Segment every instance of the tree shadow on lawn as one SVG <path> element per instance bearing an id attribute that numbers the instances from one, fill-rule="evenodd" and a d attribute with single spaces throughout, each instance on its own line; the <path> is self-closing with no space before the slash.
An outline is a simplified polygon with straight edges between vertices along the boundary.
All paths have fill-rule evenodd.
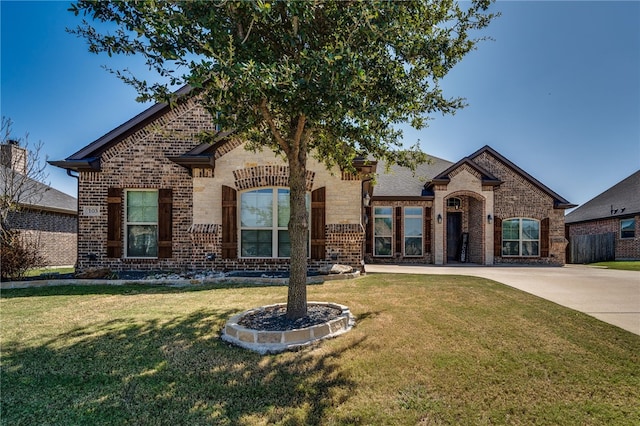
<path id="1" fill-rule="evenodd" d="M 347 400 L 355 385 L 339 367 L 339 357 L 355 348 L 360 342 L 353 343 L 348 347 L 338 345 L 277 355 L 263 356 L 226 344 L 219 339 L 219 330 L 233 311 L 206 310 L 179 317 L 143 322 L 126 319 L 117 319 L 64 333 L 37 347 L 23 347 L 14 342 L 5 343 L 2 352 L 2 424 L 213 424 L 265 423 L 302 424 L 320 424 L 327 408 Z"/>

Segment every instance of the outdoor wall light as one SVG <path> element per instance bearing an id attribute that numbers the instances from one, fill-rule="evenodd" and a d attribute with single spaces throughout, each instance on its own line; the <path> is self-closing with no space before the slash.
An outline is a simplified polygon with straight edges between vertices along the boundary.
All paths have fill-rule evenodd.
<path id="1" fill-rule="evenodd" d="M 370 196 L 368 192 L 366 192 L 363 196 L 363 204 L 365 207 L 369 206 L 371 197 Z"/>
<path id="2" fill-rule="evenodd" d="M 491 214 L 490 213 L 487 217 L 487 220 L 488 224 L 491 224 L 493 219 Z"/>
<path id="3" fill-rule="evenodd" d="M 215 253 L 207 253 L 205 257 L 207 261 L 211 261 L 215 260 Z"/>
<path id="4" fill-rule="evenodd" d="M 438 224 L 441 224 L 442 223 L 442 219 L 443 219 L 441 214 L 438 214 L 437 219 Z"/>

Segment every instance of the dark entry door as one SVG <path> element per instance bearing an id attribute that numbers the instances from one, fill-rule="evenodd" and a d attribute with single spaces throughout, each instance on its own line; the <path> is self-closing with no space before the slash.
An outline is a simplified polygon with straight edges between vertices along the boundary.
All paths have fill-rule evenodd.
<path id="1" fill-rule="evenodd" d="M 459 260 L 460 246 L 462 230 L 462 212 L 451 212 L 447 214 L 447 261 L 455 261 Z"/>

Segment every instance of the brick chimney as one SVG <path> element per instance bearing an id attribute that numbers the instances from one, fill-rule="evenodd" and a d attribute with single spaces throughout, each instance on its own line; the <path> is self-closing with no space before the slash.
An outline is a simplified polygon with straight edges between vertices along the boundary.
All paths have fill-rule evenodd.
<path id="1" fill-rule="evenodd" d="M 19 142 L 15 140 L 7 140 L 6 143 L 0 144 L 0 163 L 1 165 L 12 169 L 21 174 L 27 174 L 27 152 L 25 148 L 19 146 Z"/>

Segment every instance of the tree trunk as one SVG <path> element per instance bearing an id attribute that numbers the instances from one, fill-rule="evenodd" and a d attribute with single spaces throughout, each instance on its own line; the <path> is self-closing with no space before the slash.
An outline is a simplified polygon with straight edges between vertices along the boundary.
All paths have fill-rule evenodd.
<path id="1" fill-rule="evenodd" d="M 288 159 L 289 164 L 290 210 L 290 218 L 288 226 L 291 245 L 290 268 L 290 275 L 288 289 L 287 312 L 287 318 L 292 319 L 302 318 L 307 315 L 307 297 L 306 288 L 309 221 L 306 205 L 306 151 L 302 148 L 297 156 L 290 155 Z"/>

